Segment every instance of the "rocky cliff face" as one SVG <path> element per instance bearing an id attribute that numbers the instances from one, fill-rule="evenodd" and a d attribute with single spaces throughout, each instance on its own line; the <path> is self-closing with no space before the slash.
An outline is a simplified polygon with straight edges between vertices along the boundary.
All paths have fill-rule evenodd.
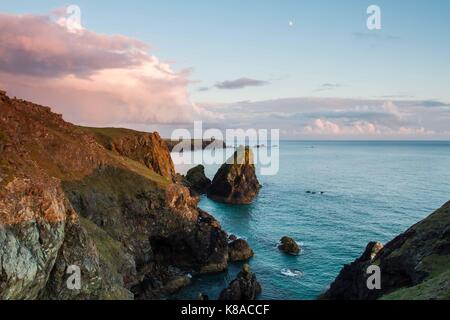
<path id="1" fill-rule="evenodd" d="M 187 283 L 186 272 L 217 272 L 227 267 L 228 251 L 226 234 L 213 217 L 197 208 L 197 199 L 191 197 L 187 188 L 172 183 L 171 175 L 174 170 L 171 162 L 165 163 L 167 149 L 159 155 L 164 145 L 157 134 L 136 138 L 117 138 L 123 134 L 110 129 L 108 139 L 115 138 L 123 142 L 106 149 L 96 132 L 64 122 L 60 115 L 52 113 L 50 109 L 21 100 L 10 99 L 3 93 L 0 98 L 0 220 L 0 299 L 101 299 L 158 298 Z M 77 290 L 68 289 L 67 282 L 69 265 L 81 268 L 81 288 Z"/>
<path id="2" fill-rule="evenodd" d="M 107 149 L 117 153 L 122 156 L 129 158 L 143 164 L 158 174 L 169 179 L 173 180 L 175 176 L 175 171 L 170 152 L 166 143 L 157 132 L 151 133 L 144 133 L 126 129 L 116 128 L 88 128 L 84 127 L 83 130 L 93 133 L 96 139 Z"/>
<path id="3" fill-rule="evenodd" d="M 250 204 L 254 199 L 258 193 L 261 187 L 256 176 L 255 168 L 252 151 L 248 148 L 240 147 L 234 154 L 225 164 L 223 164 L 216 174 L 212 182 L 207 191 L 207 196 L 215 201 L 234 204 Z"/>
<path id="4" fill-rule="evenodd" d="M 374 242 L 369 244 L 362 256 L 349 265 L 345 266 L 329 289 L 321 298 L 328 299 L 433 299 L 450 299 L 450 201 L 444 206 L 422 221 L 415 225 L 383 247 L 380 243 Z M 381 290 L 369 290 L 366 284 L 368 279 L 367 268 L 371 265 L 379 266 L 381 273 Z"/>

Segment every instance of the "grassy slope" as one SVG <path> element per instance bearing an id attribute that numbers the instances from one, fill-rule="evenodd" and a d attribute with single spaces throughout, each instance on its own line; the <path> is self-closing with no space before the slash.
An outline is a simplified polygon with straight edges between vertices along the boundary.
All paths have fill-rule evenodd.
<path id="1" fill-rule="evenodd" d="M 418 285 L 412 287 L 399 289 L 382 297 L 381 300 L 431 300 L 429 299 L 438 300 L 450 300 L 450 256 L 429 256 L 426 260 L 434 266 L 431 268 L 435 270 L 428 279 Z"/>
<path id="2" fill-rule="evenodd" d="M 110 147 L 113 140 L 119 139 L 126 136 L 141 135 L 145 133 L 129 129 L 119 128 L 103 128 L 83 127 L 79 127 L 80 129 L 89 134 L 93 134 L 98 142 L 107 149 L 110 156 L 133 172 L 146 178 L 156 183 L 162 187 L 166 187 L 169 183 L 169 180 L 154 172 L 144 165 L 138 162 L 126 157 L 121 156 L 114 152 L 108 150 Z"/>
<path id="3" fill-rule="evenodd" d="M 135 136 L 145 134 L 145 133 L 129 129 L 121 128 L 114 128 L 108 127 L 104 128 L 84 127 L 78 127 L 87 133 L 94 134 L 97 140 L 105 147 L 109 149 L 112 141 L 127 136 Z"/>
<path id="4" fill-rule="evenodd" d="M 450 299 L 450 254 L 444 255 L 430 255 L 424 258 L 418 266 L 419 270 L 430 274 L 423 282 L 415 286 L 405 288 L 401 288 L 391 293 L 385 295 L 380 299 L 389 300 L 418 300 L 441 299 Z M 450 225 L 450 204 L 438 210 L 430 216 L 413 227 L 418 234 L 432 234 L 437 226 L 446 226 Z M 402 247 L 395 252 L 395 255 L 401 255 L 406 254 L 407 250 L 411 250 L 416 244 L 410 238 Z M 429 243 L 420 243 L 424 246 L 430 246 L 446 245 L 448 238 L 442 237 L 440 240 L 430 236 Z"/>

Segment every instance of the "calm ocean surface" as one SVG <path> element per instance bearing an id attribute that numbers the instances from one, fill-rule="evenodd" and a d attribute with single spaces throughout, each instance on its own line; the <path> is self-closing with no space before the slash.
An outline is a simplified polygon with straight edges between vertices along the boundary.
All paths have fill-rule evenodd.
<path id="1" fill-rule="evenodd" d="M 203 197 L 199 206 L 216 217 L 227 232 L 246 239 L 254 250 L 256 256 L 249 262 L 263 288 L 261 299 L 314 299 L 328 287 L 344 264 L 351 262 L 361 254 L 368 242 L 376 240 L 385 243 L 434 211 L 450 199 L 450 142 L 302 142 L 286 141 L 280 143 L 280 172 L 274 176 L 258 176 L 263 187 L 253 205 L 241 206 L 220 204 Z M 212 299 L 216 299 L 221 291 L 238 274 L 241 264 L 232 264 L 227 272 L 217 275 L 194 277 L 191 284 L 174 297 L 181 299 L 195 299 L 200 291 Z M 277 244 L 280 238 L 286 235 L 293 237 L 303 248 L 300 256 L 288 256 L 278 251 Z M 206 166 L 206 175 L 212 179 L 219 166 Z M 177 171 L 184 174 L 191 166 L 179 165 Z M 324 194 L 307 194 L 306 191 L 324 191 Z"/>

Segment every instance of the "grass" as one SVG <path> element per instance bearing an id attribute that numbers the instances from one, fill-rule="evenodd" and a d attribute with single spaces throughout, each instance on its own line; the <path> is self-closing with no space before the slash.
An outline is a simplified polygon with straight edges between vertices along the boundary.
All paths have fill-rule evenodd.
<path id="1" fill-rule="evenodd" d="M 80 222 L 83 227 L 90 236 L 94 242 L 101 257 L 110 269 L 118 274 L 119 274 L 118 268 L 126 264 L 127 260 L 125 250 L 122 244 L 118 241 L 109 236 L 109 234 L 100 228 L 89 220 L 80 216 Z"/>
<path id="2" fill-rule="evenodd" d="M 134 130 L 122 128 L 114 128 L 110 127 L 102 128 L 82 127 L 78 127 L 85 132 L 88 133 L 94 134 L 98 142 L 106 148 L 110 150 L 112 141 L 117 140 L 121 138 L 126 136 L 130 136 L 144 134 L 143 132 L 139 132 Z"/>
<path id="3" fill-rule="evenodd" d="M 0 130 L 0 143 L 3 143 L 7 141 L 7 137 L 5 133 Z"/>
<path id="4" fill-rule="evenodd" d="M 399 289 L 389 294 L 385 295 L 380 299 L 385 300 L 428 300 L 432 299 L 437 300 L 450 300 L 450 270 L 447 264 L 447 270 L 443 272 L 436 276 L 433 276 L 418 285 L 412 287 Z"/>
<path id="5" fill-rule="evenodd" d="M 118 155 L 113 152 L 109 152 L 110 155 L 127 168 L 131 171 L 156 183 L 164 189 L 170 182 L 168 179 L 156 173 L 144 165 L 140 163 L 129 158 Z"/>
<path id="6" fill-rule="evenodd" d="M 402 288 L 381 297 L 384 300 L 446 300 L 450 299 L 450 255 L 430 255 L 424 258 L 418 266 L 419 270 L 430 274 L 424 281 L 417 285 L 410 287 Z M 429 217 L 413 227 L 418 234 L 422 234 L 433 233 L 437 226 L 447 226 L 450 222 L 450 207 L 446 206 L 438 210 Z M 394 252 L 394 254 L 400 256 L 403 254 L 407 254 L 407 250 L 413 250 L 415 244 L 412 239 L 408 239 L 402 247 Z M 436 247 L 440 245 L 444 245 L 449 241 L 443 237 L 437 240 L 434 236 L 429 238 L 428 243 L 421 243 L 422 246 L 432 246 Z"/>

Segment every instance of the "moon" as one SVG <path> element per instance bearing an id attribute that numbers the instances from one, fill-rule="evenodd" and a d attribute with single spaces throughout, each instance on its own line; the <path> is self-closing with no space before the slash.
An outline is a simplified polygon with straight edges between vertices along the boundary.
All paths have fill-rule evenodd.
<path id="1" fill-rule="evenodd" d="M 288 25 L 290 26 L 288 27 L 293 27 L 294 26 L 294 22 L 293 21 L 289 21 Z"/>

